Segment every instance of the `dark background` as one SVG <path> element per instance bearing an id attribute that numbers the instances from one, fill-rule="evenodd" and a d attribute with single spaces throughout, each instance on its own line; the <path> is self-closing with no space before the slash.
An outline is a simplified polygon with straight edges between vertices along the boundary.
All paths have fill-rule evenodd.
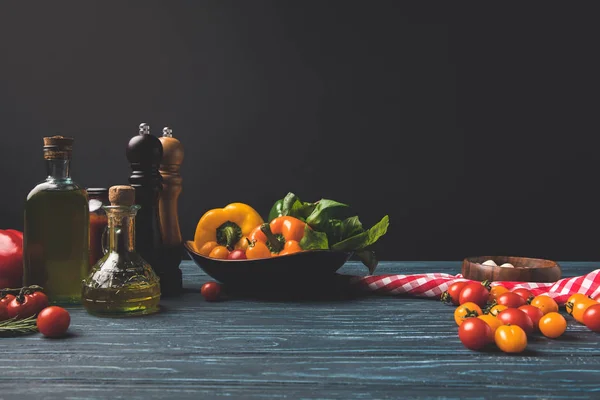
<path id="1" fill-rule="evenodd" d="M 350 203 L 367 225 L 389 213 L 392 227 L 376 248 L 381 259 L 461 259 L 467 255 L 504 254 L 576 260 L 600 259 L 597 137 L 599 78 L 597 14 L 575 2 L 557 7 L 545 3 L 509 4 L 394 2 L 273 1 L 49 2 L 0 2 L 0 100 L 2 191 L 0 198 L 0 228 L 22 228 L 23 202 L 29 190 L 45 176 L 41 137 L 57 133 L 75 136 L 73 178 L 80 184 L 93 187 L 127 183 L 129 171 L 124 148 L 140 122 L 148 122 L 156 135 L 168 124 L 185 146 L 184 191 L 180 200 L 180 219 L 184 238 L 191 239 L 198 219 L 206 210 L 236 201 L 249 203 L 266 216 L 272 202 L 292 190 L 308 202 L 324 197 Z"/>

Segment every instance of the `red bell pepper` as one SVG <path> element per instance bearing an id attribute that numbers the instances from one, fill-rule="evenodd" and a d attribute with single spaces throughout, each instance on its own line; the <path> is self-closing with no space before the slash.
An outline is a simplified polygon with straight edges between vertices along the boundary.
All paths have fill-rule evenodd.
<path id="1" fill-rule="evenodd" d="M 12 229 L 0 230 L 0 289 L 7 288 L 17 288 L 22 286 L 23 270 L 23 233 Z"/>

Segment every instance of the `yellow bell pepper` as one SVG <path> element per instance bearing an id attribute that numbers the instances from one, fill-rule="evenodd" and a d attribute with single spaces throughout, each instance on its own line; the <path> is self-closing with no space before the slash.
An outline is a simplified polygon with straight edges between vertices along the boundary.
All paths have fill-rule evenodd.
<path id="1" fill-rule="evenodd" d="M 262 217 L 251 206 L 241 203 L 232 203 L 221 209 L 213 209 L 206 212 L 200 219 L 197 225 L 194 240 L 195 249 L 200 249 L 206 242 L 215 241 L 222 246 L 226 246 L 230 251 L 247 243 L 246 239 L 255 228 L 264 223 Z"/>

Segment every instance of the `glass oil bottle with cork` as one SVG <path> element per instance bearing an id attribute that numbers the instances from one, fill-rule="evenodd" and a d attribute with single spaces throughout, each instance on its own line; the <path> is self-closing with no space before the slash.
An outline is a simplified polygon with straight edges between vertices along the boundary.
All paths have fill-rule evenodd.
<path id="1" fill-rule="evenodd" d="M 73 139 L 61 136 L 44 137 L 44 157 L 46 161 L 48 174 L 46 179 L 31 190 L 26 199 L 24 217 L 24 285 L 38 285 L 43 287 L 51 303 L 60 304 L 79 303 L 81 299 L 81 280 L 87 275 L 89 267 L 89 223 L 88 200 L 86 190 L 73 181 L 70 174 L 70 164 L 72 153 Z"/>
<path id="2" fill-rule="evenodd" d="M 140 206 L 135 204 L 135 189 L 130 186 L 114 186 L 109 189 L 109 198 L 111 205 L 103 207 L 108 217 L 108 247 L 104 256 L 94 265 L 90 274 L 83 282 L 82 294 L 83 304 L 87 311 L 93 314 L 108 316 L 118 316 L 150 314 L 158 311 L 161 293 L 159 279 L 150 265 L 135 251 L 135 218 Z"/>

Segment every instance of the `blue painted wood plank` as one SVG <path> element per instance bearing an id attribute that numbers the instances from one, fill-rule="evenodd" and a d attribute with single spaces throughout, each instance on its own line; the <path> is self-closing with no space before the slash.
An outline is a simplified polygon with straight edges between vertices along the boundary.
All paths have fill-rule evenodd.
<path id="1" fill-rule="evenodd" d="M 459 341 L 451 307 L 432 300 L 402 297 L 370 296 L 344 300 L 308 301 L 258 300 L 235 296 L 226 301 L 211 303 L 203 301 L 198 289 L 209 278 L 191 262 L 183 262 L 182 267 L 187 292 L 182 297 L 162 300 L 163 312 L 149 317 L 112 319 L 92 317 L 80 307 L 70 308 L 72 318 L 71 337 L 61 340 L 44 339 L 39 335 L 0 339 L 0 361 L 4 367 L 0 379 L 0 399 L 43 394 L 48 399 L 77 398 L 125 398 L 130 399 L 171 398 L 322 399 L 455 398 L 465 399 L 526 397 L 556 399 L 600 399 L 600 359 L 599 336 L 571 320 L 566 335 L 556 341 L 533 335 L 527 352 L 517 355 L 508 355 L 497 351 L 475 352 L 465 349 Z M 461 262 L 382 262 L 376 273 L 460 272 Z M 597 267 L 595 263 L 562 263 L 564 276 L 584 274 Z M 347 274 L 365 274 L 366 270 L 358 263 L 349 263 L 340 271 Z"/>

